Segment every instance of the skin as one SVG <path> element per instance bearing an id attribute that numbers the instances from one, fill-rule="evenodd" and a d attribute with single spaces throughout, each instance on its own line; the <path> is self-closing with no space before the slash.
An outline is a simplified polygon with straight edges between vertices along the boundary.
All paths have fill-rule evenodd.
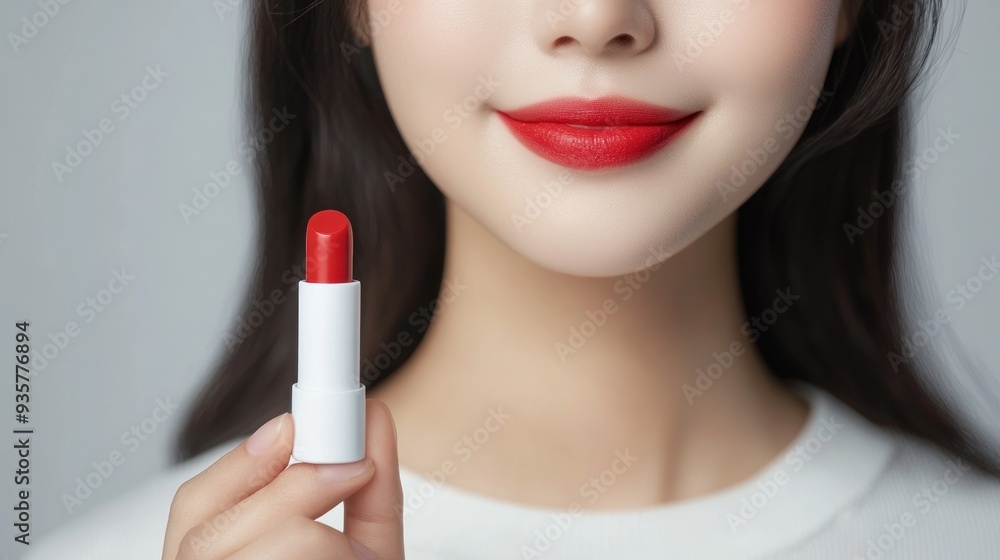
<path id="1" fill-rule="evenodd" d="M 291 457 L 294 429 L 292 415 L 284 414 L 265 424 L 250 438 L 180 487 L 171 505 L 162 559 L 209 559 L 222 558 L 236 560 L 331 558 L 369 560 L 373 558 L 403 558 L 402 522 L 397 512 L 402 499 L 396 450 L 396 434 L 391 415 L 384 403 L 369 399 L 366 414 L 366 459 L 358 463 L 320 467 L 302 463 L 287 466 Z M 345 501 L 344 532 L 338 531 L 314 520 Z"/>
<path id="2" fill-rule="evenodd" d="M 421 165 L 446 196 L 448 233 L 444 278 L 454 286 L 413 357 L 371 395 L 368 429 L 369 466 L 340 482 L 319 480 L 312 465 L 266 469 L 287 464 L 291 442 L 291 421 L 264 455 L 251 455 L 244 444 L 180 488 L 171 509 L 163 558 L 312 558 L 361 558 L 342 533 L 312 520 L 346 499 L 346 533 L 383 559 L 403 558 L 398 465 L 429 475 L 447 470 L 446 483 L 455 488 L 526 504 L 563 509 L 581 499 L 582 487 L 612 465 L 618 450 L 638 459 L 593 501 L 583 500 L 588 510 L 631 508 L 702 496 L 748 479 L 781 453 L 802 427 L 808 406 L 775 380 L 741 328 L 745 322 L 737 273 L 734 211 L 766 180 L 798 140 L 802 127 L 785 116 L 807 107 L 821 88 L 832 51 L 850 29 L 839 1 L 827 0 L 589 0 L 560 15 L 558 0 L 503 2 L 441 0 L 395 4 L 388 0 L 369 0 L 366 10 L 372 24 L 357 31 L 371 43 L 390 111 L 412 151 L 440 127 L 447 135 Z M 614 94 L 704 114 L 677 140 L 648 159 L 629 166 L 598 171 L 567 170 L 528 151 L 506 129 L 494 113 L 561 96 L 595 97 Z M 738 342 L 744 349 L 707 391 L 692 399 L 683 388 Z M 511 218 L 561 173 L 572 179 L 527 227 Z M 734 191 L 719 188 L 748 157 L 747 150 L 770 145 L 767 159 Z M 698 54 L 685 61 L 688 43 L 729 8 L 732 17 Z M 456 121 L 448 109 L 468 99 L 491 74 L 496 85 Z M 578 349 L 570 345 L 571 331 L 605 310 L 605 319 Z M 196 552 L 196 539 L 219 514 L 236 521 Z M 388 407 L 399 424 L 397 452 Z"/>

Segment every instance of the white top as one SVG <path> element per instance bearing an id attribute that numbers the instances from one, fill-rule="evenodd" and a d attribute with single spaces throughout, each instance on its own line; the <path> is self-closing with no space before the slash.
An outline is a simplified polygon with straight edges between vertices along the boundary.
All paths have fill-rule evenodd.
<path id="1" fill-rule="evenodd" d="M 807 423 L 787 449 L 754 477 L 739 485 L 696 499 L 631 510 L 599 510 L 599 493 L 583 490 L 575 508 L 543 509 L 477 495 L 442 483 L 435 484 L 409 469 L 400 469 L 405 501 L 404 534 L 408 560 L 507 559 L 587 560 L 592 559 L 677 559 L 1000 560 L 1000 481 L 969 470 L 966 464 L 914 439 L 878 428 L 831 395 L 809 386 L 798 387 L 811 404 Z M 169 505 L 177 487 L 240 442 L 233 440 L 165 472 L 136 491 L 116 499 L 34 545 L 28 560 L 57 559 L 62 560 L 159 559 Z M 342 510 L 339 506 L 319 519 L 333 527 L 341 528 Z M 616 477 L 610 469 L 603 477 Z"/>

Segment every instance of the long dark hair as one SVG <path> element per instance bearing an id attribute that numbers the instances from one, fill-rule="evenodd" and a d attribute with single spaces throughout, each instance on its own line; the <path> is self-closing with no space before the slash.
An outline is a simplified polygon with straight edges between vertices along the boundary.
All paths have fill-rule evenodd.
<path id="1" fill-rule="evenodd" d="M 388 111 L 371 54 L 354 31 L 366 29 L 358 1 L 262 0 L 254 6 L 250 42 L 249 124 L 264 145 L 257 158 L 259 224 L 258 265 L 238 329 L 227 337 L 227 352 L 188 417 L 177 446 L 177 459 L 185 459 L 231 439 L 248 434 L 265 420 L 288 409 L 296 365 L 295 281 L 300 279 L 304 254 L 302 241 L 307 218 L 317 210 L 334 207 L 349 215 L 356 227 L 355 276 L 363 283 L 362 356 L 370 361 L 364 380 L 370 388 L 398 368 L 417 345 L 411 345 L 390 363 L 374 360 L 381 343 L 408 329 L 407 316 L 437 297 L 442 277 L 445 236 L 443 196 L 419 168 L 391 189 L 384 175 L 410 155 Z M 850 36 L 835 50 L 823 90 L 833 94 L 815 110 L 799 142 L 778 170 L 738 212 L 739 271 L 746 314 L 770 307 L 774 287 L 793 286 L 801 297 L 757 343 L 768 366 L 779 378 L 804 380 L 830 392 L 876 423 L 908 432 L 992 471 L 983 451 L 925 386 L 903 346 L 907 330 L 899 292 L 900 209 L 903 197 L 902 158 L 907 149 L 909 97 L 926 73 L 941 13 L 941 0 L 856 0 L 850 10 L 857 14 Z M 275 110 L 292 114 L 285 130 L 266 132 Z M 874 220 L 862 221 L 859 212 L 877 202 L 883 207 Z"/>

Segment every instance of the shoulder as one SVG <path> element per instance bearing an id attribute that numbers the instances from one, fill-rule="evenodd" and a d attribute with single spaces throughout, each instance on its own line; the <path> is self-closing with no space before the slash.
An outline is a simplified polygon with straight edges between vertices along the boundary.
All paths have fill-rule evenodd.
<path id="1" fill-rule="evenodd" d="M 978 469 L 962 458 L 952 455 L 930 444 L 905 435 L 889 433 L 897 443 L 897 450 L 879 486 L 879 496 L 899 501 L 899 505 L 912 515 L 916 521 L 948 531 L 954 539 L 975 540 L 988 537 L 996 549 L 995 557 L 1000 558 L 1000 478 Z"/>
<path id="2" fill-rule="evenodd" d="M 111 500 L 85 515 L 48 535 L 42 536 L 23 560 L 103 560 L 122 557 L 123 551 L 128 551 L 128 558 L 135 560 L 160 560 L 170 504 L 179 486 L 206 468 L 238 443 L 234 441 L 219 446 L 161 473 L 133 491 Z"/>
<path id="3" fill-rule="evenodd" d="M 871 426 L 892 447 L 892 453 L 879 475 L 865 493 L 837 515 L 828 527 L 795 552 L 800 553 L 837 550 L 840 557 L 856 560 L 899 558 L 919 558 L 931 560 L 959 558 L 980 560 L 1000 558 L 1000 478 L 982 471 L 963 460 L 917 438 Z"/>

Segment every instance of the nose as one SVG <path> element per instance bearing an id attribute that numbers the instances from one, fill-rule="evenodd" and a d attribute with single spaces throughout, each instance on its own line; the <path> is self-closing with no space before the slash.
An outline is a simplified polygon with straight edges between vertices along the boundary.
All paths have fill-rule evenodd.
<path id="1" fill-rule="evenodd" d="M 576 52 L 591 56 L 634 55 L 645 51 L 653 44 L 656 34 L 655 20 L 647 5 L 645 0 L 541 0 L 535 19 L 535 35 L 541 49 L 552 54 Z"/>

